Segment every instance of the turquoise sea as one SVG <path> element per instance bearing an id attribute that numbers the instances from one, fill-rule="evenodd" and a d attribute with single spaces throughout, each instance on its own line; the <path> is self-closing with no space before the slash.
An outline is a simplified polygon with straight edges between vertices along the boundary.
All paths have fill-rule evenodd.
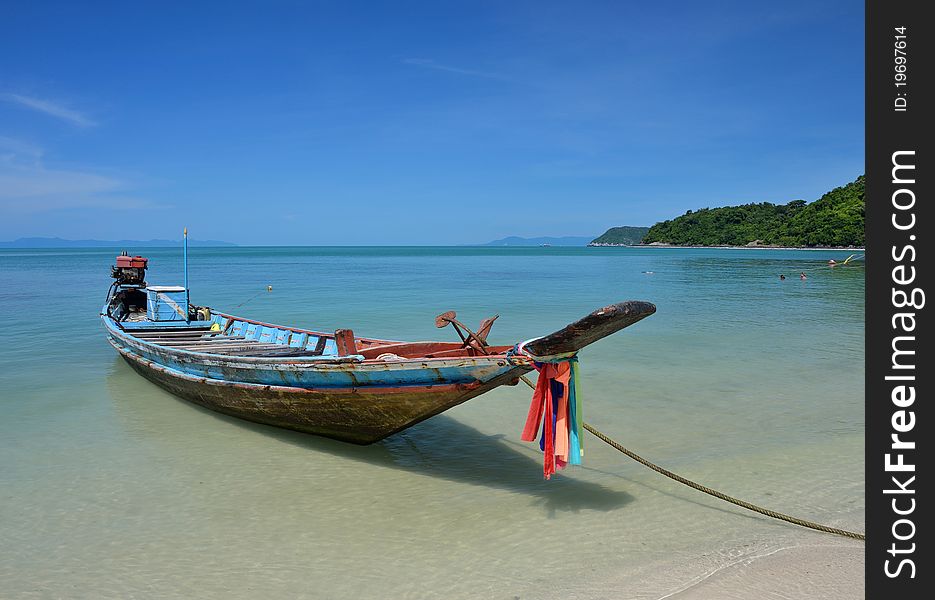
<path id="1" fill-rule="evenodd" d="M 98 318 L 116 249 L 0 251 L 0 598 L 662 598 L 675 594 L 725 566 L 790 547 L 851 545 L 855 543 L 754 515 L 669 481 L 588 436 L 584 463 L 544 482 L 538 447 L 518 440 L 531 396 L 526 386 L 500 388 L 373 446 L 359 447 L 219 416 L 177 399 L 134 374 L 107 344 Z M 507 344 L 548 333 L 600 306 L 629 298 L 655 302 L 658 313 L 580 353 L 585 420 L 651 460 L 731 495 L 832 526 L 864 531 L 864 269 L 862 263 L 831 269 L 826 261 L 848 256 L 844 251 L 624 248 L 276 248 L 191 248 L 191 301 L 262 320 L 327 329 L 350 326 L 358 335 L 400 339 L 454 339 L 453 331 L 434 328 L 433 316 L 452 309 L 469 325 L 498 312 L 490 341 Z M 128 248 L 151 258 L 150 284 L 182 283 L 180 250 Z"/>

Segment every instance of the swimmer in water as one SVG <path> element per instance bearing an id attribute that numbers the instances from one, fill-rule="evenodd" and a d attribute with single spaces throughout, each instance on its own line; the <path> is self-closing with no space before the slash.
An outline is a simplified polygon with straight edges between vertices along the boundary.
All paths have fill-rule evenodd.
<path id="1" fill-rule="evenodd" d="M 803 272 L 801 272 L 800 275 L 800 279 L 802 280 L 806 280 L 807 278 L 806 274 Z"/>
<path id="2" fill-rule="evenodd" d="M 786 278 L 784 274 L 780 274 L 780 277 L 779 275 L 780 280 L 785 280 Z"/>

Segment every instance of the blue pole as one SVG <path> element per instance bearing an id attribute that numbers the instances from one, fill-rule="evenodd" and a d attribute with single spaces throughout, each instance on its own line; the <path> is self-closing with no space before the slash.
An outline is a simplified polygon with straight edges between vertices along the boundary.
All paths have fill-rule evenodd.
<path id="1" fill-rule="evenodd" d="M 185 308 L 186 314 L 186 321 L 190 321 L 189 317 L 190 311 L 189 312 L 190 300 L 188 277 L 188 261 L 187 257 L 188 253 L 188 248 L 187 227 L 185 227 L 183 231 L 183 256 L 184 278 L 184 284 L 186 296 L 186 304 Z"/>

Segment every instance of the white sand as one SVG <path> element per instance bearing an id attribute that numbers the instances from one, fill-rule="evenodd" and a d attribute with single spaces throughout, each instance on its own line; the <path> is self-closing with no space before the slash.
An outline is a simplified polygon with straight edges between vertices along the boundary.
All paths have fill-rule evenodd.
<path id="1" fill-rule="evenodd" d="M 799 546 L 781 549 L 765 555 L 741 560 L 718 570 L 676 592 L 662 597 L 674 600 L 780 599 L 784 600 L 807 599 L 851 600 L 864 597 L 864 545 L 857 541 L 843 545 L 827 545 Z"/>

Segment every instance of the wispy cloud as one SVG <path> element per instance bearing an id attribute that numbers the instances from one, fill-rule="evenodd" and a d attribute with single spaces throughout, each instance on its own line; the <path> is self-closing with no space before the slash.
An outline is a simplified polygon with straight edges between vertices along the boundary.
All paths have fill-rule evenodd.
<path id="1" fill-rule="evenodd" d="M 48 100 L 11 93 L 0 93 L 0 100 L 42 113 L 59 119 L 76 126 L 83 128 L 96 126 L 97 123 L 82 113 L 58 103 Z"/>
<path id="2" fill-rule="evenodd" d="M 41 166 L 21 167 L 8 167 L 0 168 L 0 201 L 16 199 L 26 201 L 32 199 L 53 196 L 83 197 L 92 194 L 117 191 L 123 187 L 120 181 L 110 177 L 78 171 L 48 169 Z"/>
<path id="3" fill-rule="evenodd" d="M 492 79 L 507 80 L 506 76 L 496 73 L 462 68 L 438 63 L 431 59 L 411 58 L 402 59 L 402 63 L 423 68 L 443 71 L 465 75 Z"/>
<path id="4" fill-rule="evenodd" d="M 12 138 L 0 135 L 0 167 L 5 164 L 11 164 L 17 161 L 25 161 L 36 165 L 41 160 L 43 152 L 41 148 L 33 143 Z"/>
<path id="5" fill-rule="evenodd" d="M 84 170 L 53 168 L 46 167 L 42 162 L 43 150 L 36 145 L 0 135 L 0 216 L 8 214 L 39 213 L 65 209 L 86 208 L 103 208 L 117 210 L 161 209 L 167 207 L 135 196 L 130 183 L 116 177 Z"/>

